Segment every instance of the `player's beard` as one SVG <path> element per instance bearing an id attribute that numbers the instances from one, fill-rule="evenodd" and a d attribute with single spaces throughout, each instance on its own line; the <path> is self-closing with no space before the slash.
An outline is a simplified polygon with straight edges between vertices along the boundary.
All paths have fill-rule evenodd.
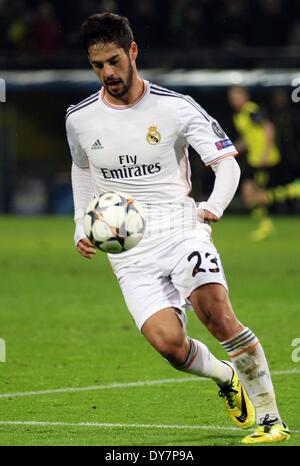
<path id="1" fill-rule="evenodd" d="M 132 85 L 133 69 L 131 62 L 128 59 L 128 69 L 126 81 L 124 83 L 124 80 L 120 78 L 118 79 L 104 80 L 105 88 L 107 91 L 112 97 L 119 98 L 123 97 L 128 92 Z M 109 83 L 120 83 L 120 90 L 116 91 L 113 91 L 110 87 Z"/>

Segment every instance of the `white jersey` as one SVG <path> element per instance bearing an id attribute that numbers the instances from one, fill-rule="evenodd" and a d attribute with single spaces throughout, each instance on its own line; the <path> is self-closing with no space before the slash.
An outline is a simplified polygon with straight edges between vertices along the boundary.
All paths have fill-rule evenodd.
<path id="1" fill-rule="evenodd" d="M 192 146 L 200 156 L 205 165 L 213 164 L 226 157 L 236 155 L 237 151 L 230 140 L 217 122 L 198 104 L 189 96 L 183 95 L 144 81 L 144 91 L 141 97 L 131 105 L 118 106 L 110 104 L 105 98 L 105 89 L 68 108 L 66 124 L 68 141 L 74 163 L 81 168 L 90 168 L 95 196 L 108 191 L 124 192 L 141 203 L 146 211 L 147 219 L 147 229 L 144 238 L 139 245 L 127 252 L 117 255 L 108 255 L 113 265 L 130 258 L 134 259 L 138 254 L 146 250 L 150 239 L 170 236 L 170 227 L 173 232 L 182 228 L 183 220 L 185 226 L 193 227 L 187 218 L 195 218 L 195 202 L 188 196 L 191 190 L 190 167 L 188 156 L 188 146 Z"/>

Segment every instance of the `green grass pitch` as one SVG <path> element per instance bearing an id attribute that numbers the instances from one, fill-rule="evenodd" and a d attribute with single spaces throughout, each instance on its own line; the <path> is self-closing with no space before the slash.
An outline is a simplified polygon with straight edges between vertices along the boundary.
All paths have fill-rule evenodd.
<path id="1" fill-rule="evenodd" d="M 0 445 L 189 445 L 238 445 L 245 432 L 232 427 L 223 409 L 223 401 L 217 396 L 217 389 L 212 381 L 199 379 L 175 371 L 150 347 L 137 330 L 128 312 L 105 255 L 99 252 L 92 261 L 85 260 L 76 253 L 72 242 L 73 228 L 72 218 L 46 217 L 42 218 L 0 217 L 0 266 L 1 270 L 0 293 L 0 337 L 6 341 L 7 362 L 0 365 Z M 276 234 L 268 241 L 256 245 L 249 242 L 248 235 L 253 226 L 248 217 L 225 217 L 214 229 L 214 241 L 221 254 L 230 289 L 231 300 L 239 319 L 259 336 L 268 358 L 282 416 L 292 431 L 291 439 L 281 445 L 300 445 L 300 362 L 292 361 L 293 340 L 300 337 L 299 289 L 300 285 L 300 220 L 296 218 L 275 218 Z M 218 343 L 199 322 L 193 313 L 189 312 L 189 335 L 204 341 L 218 358 L 226 356 Z M 66 389 L 56 393 L 53 389 Z M 79 387 L 83 390 L 70 390 Z"/>

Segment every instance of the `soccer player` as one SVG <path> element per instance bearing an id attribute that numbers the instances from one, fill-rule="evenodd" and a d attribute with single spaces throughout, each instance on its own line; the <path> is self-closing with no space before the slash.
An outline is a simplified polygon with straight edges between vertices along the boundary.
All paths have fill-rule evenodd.
<path id="1" fill-rule="evenodd" d="M 279 414 L 266 358 L 257 336 L 237 319 L 229 302 L 227 285 L 218 253 L 212 242 L 209 221 L 217 222 L 234 195 L 239 182 L 240 170 L 235 160 L 236 150 L 218 123 L 192 98 L 150 83 L 139 76 L 136 65 L 138 50 L 127 18 L 109 13 L 91 15 L 82 25 L 81 36 L 90 64 L 103 85 L 101 90 L 79 103 L 68 108 L 66 124 L 68 139 L 73 160 L 72 177 L 75 211 L 75 242 L 79 253 L 86 258 L 93 258 L 96 249 L 85 236 L 83 225 L 84 210 L 93 197 L 105 192 L 122 191 L 140 202 L 145 210 L 147 226 L 143 239 L 137 246 L 123 253 L 108 256 L 121 288 L 128 308 L 142 334 L 155 349 L 177 370 L 213 379 L 219 387 L 219 395 L 224 399 L 228 414 L 235 425 L 246 429 L 257 423 L 255 433 L 244 438 L 243 443 L 276 442 L 289 438 L 289 433 Z M 190 170 L 187 150 L 190 143 L 195 148 L 203 162 L 214 170 L 216 176 L 213 191 L 207 201 L 197 207 L 190 195 Z M 187 336 L 185 308 L 187 304 L 191 305 L 202 322 L 221 344 L 231 361 L 218 361 L 203 343 Z"/>
<path id="2" fill-rule="evenodd" d="M 272 234 L 274 227 L 271 219 L 265 206 L 256 204 L 254 197 L 257 188 L 265 189 L 270 187 L 272 183 L 277 182 L 276 177 L 280 160 L 280 153 L 278 148 L 275 143 L 275 129 L 271 121 L 264 117 L 258 105 L 250 100 L 249 92 L 244 87 L 234 86 L 229 89 L 228 94 L 228 99 L 235 112 L 233 119 L 236 128 L 241 138 L 235 144 L 238 150 L 247 152 L 247 163 L 242 177 L 241 190 L 243 199 L 247 207 L 252 211 L 253 215 L 259 222 L 256 230 L 252 233 L 251 237 L 253 241 L 261 241 L 266 239 Z"/>
<path id="3" fill-rule="evenodd" d="M 276 186 L 269 189 L 265 189 L 257 187 L 253 192 L 253 205 L 262 206 L 269 206 L 283 203 L 290 200 L 300 199 L 300 178 L 296 178 L 296 179 L 287 184 Z"/>

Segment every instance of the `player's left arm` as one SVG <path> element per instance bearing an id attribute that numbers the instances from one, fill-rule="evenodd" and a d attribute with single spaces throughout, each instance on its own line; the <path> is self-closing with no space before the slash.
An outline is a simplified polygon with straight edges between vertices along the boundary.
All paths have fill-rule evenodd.
<path id="1" fill-rule="evenodd" d="M 74 209 L 74 218 L 76 227 L 75 229 L 74 240 L 77 251 L 84 257 L 91 259 L 95 253 L 95 247 L 86 236 L 83 223 L 85 210 L 88 204 L 93 197 L 92 182 L 89 168 L 79 168 L 73 161 L 71 172 L 71 177 L 73 193 Z"/>
<path id="2" fill-rule="evenodd" d="M 213 190 L 208 200 L 204 202 L 199 203 L 198 208 L 198 214 L 199 218 L 205 221 L 209 221 L 216 222 L 222 217 L 223 213 L 233 198 L 239 183 L 240 175 L 240 168 L 234 157 L 229 156 L 216 163 L 211 166 L 215 173 L 215 181 Z"/>
<path id="3" fill-rule="evenodd" d="M 187 142 L 193 147 L 200 156 L 205 165 L 210 166 L 214 171 L 216 176 L 213 190 L 208 200 L 199 204 L 199 216 L 202 220 L 209 221 L 218 221 L 235 194 L 240 178 L 240 169 L 234 157 L 239 154 L 232 142 L 216 120 L 209 115 L 201 106 L 190 97 L 186 95 L 186 99 L 181 99 L 178 103 L 178 122 L 179 134 L 183 136 Z"/>

